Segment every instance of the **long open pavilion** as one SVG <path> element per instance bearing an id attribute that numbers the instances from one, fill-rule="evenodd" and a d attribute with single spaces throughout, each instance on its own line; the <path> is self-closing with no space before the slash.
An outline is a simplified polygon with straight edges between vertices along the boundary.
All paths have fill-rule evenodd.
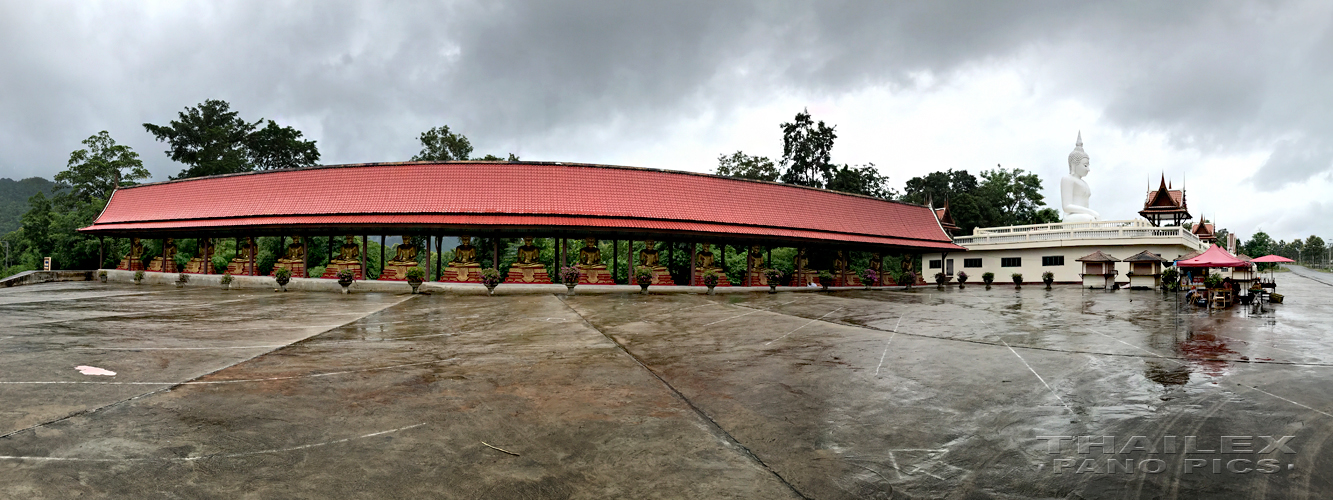
<path id="1" fill-rule="evenodd" d="M 424 265 L 426 276 L 452 282 L 478 282 L 480 268 L 500 266 L 498 246 L 475 248 L 470 238 L 554 238 L 559 249 L 551 262 L 542 262 L 529 239 L 519 250 L 508 275 L 508 282 L 549 283 L 546 270 L 575 264 L 592 284 L 614 284 L 617 269 L 654 268 L 654 284 L 673 284 L 658 259 L 656 242 L 684 243 L 690 256 L 687 283 L 699 284 L 699 274 L 718 264 L 700 255 L 699 244 L 713 243 L 748 249 L 744 285 L 765 285 L 762 269 L 770 266 L 772 247 L 798 248 L 789 283 L 798 287 L 814 280 L 820 270 L 831 271 L 842 285 L 856 282 L 847 264 L 849 252 L 871 252 L 870 267 L 879 270 L 884 255 L 960 251 L 929 207 L 800 186 L 692 173 L 628 167 L 550 162 L 487 162 L 467 161 L 357 164 L 215 176 L 155 183 L 117 189 L 97 221 L 79 231 L 104 237 L 132 239 L 131 250 L 121 262 L 120 269 L 220 274 L 212 265 L 213 241 L 235 237 L 237 251 L 226 271 L 236 275 L 257 275 L 255 237 L 282 237 L 287 250 L 274 267 L 287 267 L 299 278 L 311 267 L 306 249 L 310 237 L 329 237 L 329 260 L 324 277 L 333 277 L 339 269 L 354 270 L 359 278 L 366 278 L 369 235 L 406 235 L 425 242 L 426 260 L 419 264 L 414 243 L 399 245 L 391 259 L 381 253 L 380 279 L 402 280 L 408 268 Z M 182 269 L 175 269 L 173 239 L 198 238 L 199 253 Z M 443 262 L 442 237 L 460 237 L 451 262 Z M 140 239 L 163 239 L 160 255 L 145 255 Z M 600 256 L 597 240 L 613 241 L 611 259 Z M 622 241 L 641 241 L 647 245 L 634 256 L 630 245 L 621 256 Z M 806 248 L 830 257 L 812 267 Z M 568 249 L 570 239 L 587 243 L 585 249 Z M 346 239 L 334 249 L 335 237 Z"/>

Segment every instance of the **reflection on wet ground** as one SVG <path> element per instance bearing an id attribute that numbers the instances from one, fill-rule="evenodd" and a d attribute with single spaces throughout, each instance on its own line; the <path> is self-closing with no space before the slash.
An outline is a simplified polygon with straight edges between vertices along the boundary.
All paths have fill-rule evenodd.
<path id="1" fill-rule="evenodd" d="M 667 497 L 828 498 L 1323 498 L 1333 495 L 1333 449 L 1333 349 L 1325 339 L 1333 327 L 1333 278 L 1301 269 L 1277 276 L 1286 301 L 1259 315 L 1244 307 L 1211 312 L 1162 293 L 1009 286 L 733 295 L 432 296 L 224 293 L 217 291 L 67 284 L 0 291 L 0 440 L 0 496 L 439 496 L 465 498 Z M 75 366 L 106 368 L 115 376 L 83 376 Z"/>

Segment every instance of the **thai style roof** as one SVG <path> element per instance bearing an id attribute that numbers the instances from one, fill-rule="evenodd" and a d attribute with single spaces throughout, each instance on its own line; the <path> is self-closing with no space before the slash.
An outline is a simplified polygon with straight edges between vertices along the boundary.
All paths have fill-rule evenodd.
<path id="1" fill-rule="evenodd" d="M 1074 260 L 1080 262 L 1120 262 L 1120 260 L 1099 250 Z"/>
<path id="2" fill-rule="evenodd" d="M 1192 227 L 1191 232 L 1198 237 L 1205 240 L 1216 239 L 1214 227 L 1214 224 L 1206 221 L 1202 221 L 1198 224 L 1196 224 Z"/>
<path id="3" fill-rule="evenodd" d="M 934 209 L 935 216 L 944 230 L 949 233 L 953 234 L 960 229 L 956 224 L 951 214 L 949 207 L 948 200 L 946 199 L 942 208 Z"/>
<path id="4" fill-rule="evenodd" d="M 666 234 L 684 238 L 724 236 L 737 239 L 824 242 L 897 247 L 904 249 L 956 251 L 966 250 L 952 243 L 929 207 L 800 186 L 684 172 L 628 167 L 547 162 L 486 162 L 466 161 L 355 164 L 204 177 L 140 185 L 116 190 L 100 217 L 82 232 L 113 236 L 172 236 L 216 234 L 391 234 L 429 231 L 438 234 L 571 235 L 580 234 L 627 238 Z"/>
<path id="5" fill-rule="evenodd" d="M 1170 262 L 1170 261 L 1153 252 L 1146 250 L 1122 260 L 1124 262 Z"/>
<path id="6" fill-rule="evenodd" d="M 1163 175 L 1161 179 L 1159 189 L 1148 191 L 1143 209 L 1139 212 L 1142 217 L 1156 220 L 1169 217 L 1174 219 L 1188 219 L 1192 218 L 1188 211 L 1184 190 L 1175 190 L 1170 188 Z"/>

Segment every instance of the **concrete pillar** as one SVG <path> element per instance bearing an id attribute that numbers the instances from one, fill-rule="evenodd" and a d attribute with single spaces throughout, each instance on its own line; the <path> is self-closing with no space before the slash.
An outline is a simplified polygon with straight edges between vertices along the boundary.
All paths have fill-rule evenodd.
<path id="1" fill-rule="evenodd" d="M 690 250 L 689 269 L 688 276 L 688 285 L 693 286 L 696 280 L 697 256 L 697 242 L 690 242 Z"/>
<path id="2" fill-rule="evenodd" d="M 432 238 L 428 234 L 425 239 L 427 253 L 425 261 L 425 281 L 431 281 L 432 271 L 431 263 L 432 265 Z"/>
<path id="3" fill-rule="evenodd" d="M 498 234 L 492 238 L 493 246 L 493 257 L 492 268 L 498 271 L 499 270 L 498 249 Z"/>
<path id="4" fill-rule="evenodd" d="M 367 261 L 368 245 L 368 235 L 362 235 L 362 242 L 361 261 L 362 279 L 368 281 L 369 277 Z"/>
<path id="5" fill-rule="evenodd" d="M 385 252 L 386 252 L 386 235 L 381 235 L 380 261 L 381 267 L 380 275 L 382 275 L 386 262 Z M 377 279 L 379 276 L 377 274 Z"/>
<path id="6" fill-rule="evenodd" d="M 296 236 L 301 239 L 303 248 L 304 248 L 303 255 L 303 268 L 302 277 L 309 277 L 310 251 L 310 241 L 308 237 L 304 236 Z"/>
<path id="7" fill-rule="evenodd" d="M 250 259 L 249 266 L 249 276 L 257 276 L 257 237 L 252 236 L 248 239 L 250 243 L 249 248 Z"/>
<path id="8" fill-rule="evenodd" d="M 611 263 L 611 273 L 613 284 L 617 282 L 618 253 L 618 240 L 612 240 L 613 248 L 613 257 Z"/>

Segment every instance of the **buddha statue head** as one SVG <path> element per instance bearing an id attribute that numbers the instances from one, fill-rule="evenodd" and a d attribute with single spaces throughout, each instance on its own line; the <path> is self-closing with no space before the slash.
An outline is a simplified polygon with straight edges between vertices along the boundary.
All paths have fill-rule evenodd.
<path id="1" fill-rule="evenodd" d="M 655 250 L 655 241 L 651 239 L 648 239 L 644 241 L 645 250 Z"/>
<path id="2" fill-rule="evenodd" d="M 711 253 L 710 249 L 711 245 L 710 243 L 701 243 L 701 248 L 702 246 L 700 253 Z"/>
<path id="3" fill-rule="evenodd" d="M 592 237 L 587 237 L 589 238 L 585 238 L 585 248 L 597 248 L 597 239 Z"/>
<path id="4" fill-rule="evenodd" d="M 459 237 L 460 242 L 460 246 L 471 246 L 471 236 L 463 235 Z"/>
<path id="5" fill-rule="evenodd" d="M 535 246 L 533 240 L 535 239 L 531 237 L 524 237 L 523 240 L 523 246 L 526 247 L 530 247 Z"/>
<path id="6" fill-rule="evenodd" d="M 1068 156 L 1069 173 L 1075 177 L 1082 178 L 1088 174 L 1090 170 L 1089 166 L 1090 158 L 1084 150 L 1080 132 L 1077 137 L 1075 149 Z"/>

